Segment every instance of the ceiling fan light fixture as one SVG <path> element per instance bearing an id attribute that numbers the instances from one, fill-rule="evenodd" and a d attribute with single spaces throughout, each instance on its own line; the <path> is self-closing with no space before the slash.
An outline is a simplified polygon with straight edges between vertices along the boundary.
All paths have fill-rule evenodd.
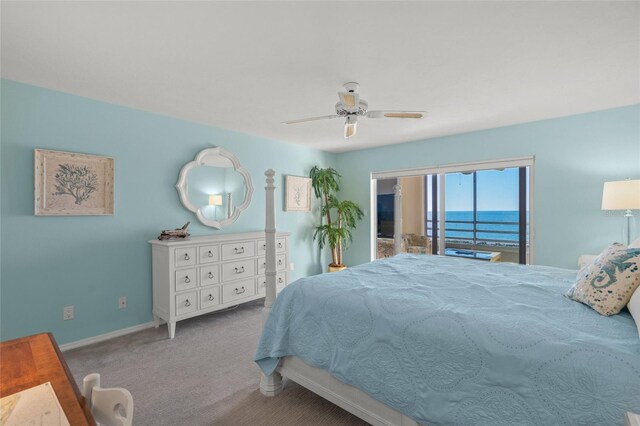
<path id="1" fill-rule="evenodd" d="M 345 94 L 343 97 L 345 106 L 352 108 L 355 107 L 356 103 L 356 97 L 352 94 Z"/>
<path id="2" fill-rule="evenodd" d="M 357 93 L 349 92 L 339 92 L 339 96 L 342 108 L 350 112 L 356 112 L 359 108 L 359 96 Z"/>
<path id="3" fill-rule="evenodd" d="M 357 120 L 356 118 L 352 116 L 348 116 L 345 121 L 344 132 L 344 139 L 348 139 L 356 134 L 357 128 Z"/>

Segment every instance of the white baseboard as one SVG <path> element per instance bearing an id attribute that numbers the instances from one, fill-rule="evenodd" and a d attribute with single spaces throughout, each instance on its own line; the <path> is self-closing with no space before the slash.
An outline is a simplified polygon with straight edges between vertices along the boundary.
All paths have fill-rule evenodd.
<path id="1" fill-rule="evenodd" d="M 154 322 L 149 322 L 130 327 L 87 338 L 64 344 L 59 345 L 61 351 L 64 351 L 73 349 L 104 341 L 117 337 L 129 334 L 150 328 L 154 326 Z"/>

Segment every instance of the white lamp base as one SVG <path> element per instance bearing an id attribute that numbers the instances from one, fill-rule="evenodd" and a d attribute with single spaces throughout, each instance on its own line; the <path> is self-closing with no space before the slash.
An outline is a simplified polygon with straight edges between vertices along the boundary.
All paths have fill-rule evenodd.
<path id="1" fill-rule="evenodd" d="M 624 216 L 626 221 L 626 245 L 628 246 L 631 242 L 631 219 L 633 216 L 632 210 L 628 209 L 627 209 Z"/>

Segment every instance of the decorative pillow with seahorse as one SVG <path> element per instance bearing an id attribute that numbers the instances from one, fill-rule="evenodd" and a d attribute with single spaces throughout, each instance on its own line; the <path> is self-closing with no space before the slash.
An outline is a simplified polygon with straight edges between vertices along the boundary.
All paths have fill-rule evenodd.
<path id="1" fill-rule="evenodd" d="M 619 243 L 615 243 L 606 249 L 591 263 L 578 272 L 576 283 L 564 295 L 589 306 L 601 314 L 608 316 L 618 314 L 629 301 L 634 292 L 640 285 L 640 248 L 629 248 Z"/>

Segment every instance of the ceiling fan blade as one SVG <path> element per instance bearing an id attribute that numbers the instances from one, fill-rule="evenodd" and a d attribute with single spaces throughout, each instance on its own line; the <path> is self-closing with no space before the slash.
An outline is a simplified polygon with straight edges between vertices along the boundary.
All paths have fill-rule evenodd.
<path id="1" fill-rule="evenodd" d="M 282 122 L 282 124 L 293 124 L 305 122 L 321 120 L 326 119 L 338 118 L 339 116 L 334 114 L 334 115 L 321 116 L 294 120 Z"/>
<path id="2" fill-rule="evenodd" d="M 340 92 L 338 93 L 341 102 L 344 107 L 349 111 L 357 111 L 359 107 L 359 95 L 354 92 Z"/>
<path id="3" fill-rule="evenodd" d="M 426 111 L 369 111 L 364 115 L 369 118 L 404 118 L 419 119 L 423 118 Z"/>

